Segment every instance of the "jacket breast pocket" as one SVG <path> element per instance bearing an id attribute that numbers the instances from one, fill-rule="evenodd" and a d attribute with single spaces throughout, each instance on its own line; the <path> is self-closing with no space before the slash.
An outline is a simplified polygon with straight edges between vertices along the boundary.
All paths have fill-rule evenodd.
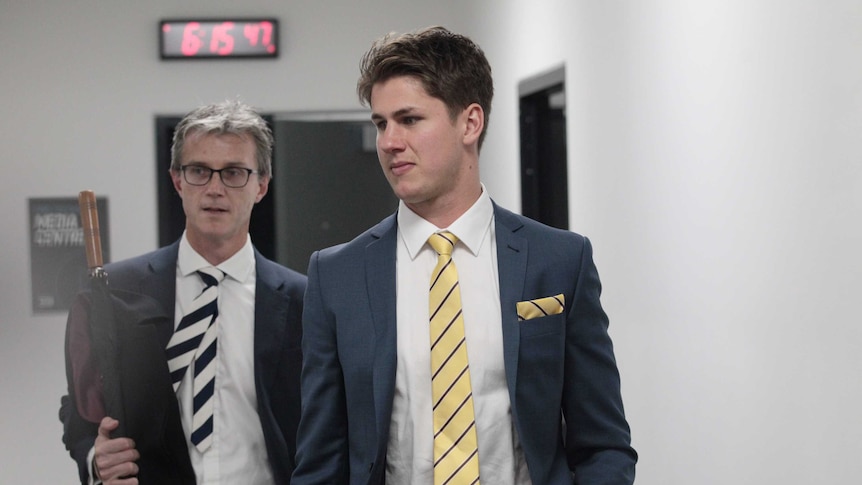
<path id="1" fill-rule="evenodd" d="M 561 313 L 527 320 L 519 323 L 520 337 L 518 364 L 518 382 L 527 384 L 523 386 L 518 384 L 520 390 L 527 393 L 519 398 L 525 402 L 531 401 L 538 396 L 556 403 L 561 397 L 564 374 L 566 331 L 566 322 L 565 315 Z"/>
<path id="2" fill-rule="evenodd" d="M 520 333 L 522 344 L 527 340 L 545 337 L 553 340 L 558 338 L 561 342 L 564 338 L 564 333 L 565 319 L 563 314 L 555 314 L 532 319 L 519 322 Z"/>

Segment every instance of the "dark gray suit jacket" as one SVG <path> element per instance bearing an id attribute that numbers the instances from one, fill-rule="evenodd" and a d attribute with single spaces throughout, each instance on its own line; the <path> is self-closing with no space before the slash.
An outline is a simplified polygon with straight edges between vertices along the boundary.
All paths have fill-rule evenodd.
<path id="1" fill-rule="evenodd" d="M 554 229 L 503 209 L 494 205 L 505 367 L 514 422 L 533 484 L 632 484 L 637 455 L 630 445 L 630 431 L 623 412 L 618 371 L 608 331 L 608 319 L 599 302 L 601 288 L 589 240 L 572 232 Z M 396 372 L 396 218 L 394 214 L 347 244 L 316 252 L 310 260 L 303 323 L 302 415 L 298 438 L 297 464 L 292 484 L 383 484 Z M 564 313 L 518 322 L 516 302 L 564 294 Z"/>
<path id="2" fill-rule="evenodd" d="M 141 484 L 194 484 L 195 480 L 179 415 L 178 403 L 172 387 L 164 351 L 174 329 L 176 265 L 179 242 L 153 252 L 106 266 L 110 289 L 125 298 L 126 305 L 120 313 L 133 314 L 120 328 L 120 365 L 126 431 L 135 441 L 140 454 L 138 479 Z M 259 418 L 263 429 L 270 464 L 277 483 L 288 484 L 294 467 L 295 439 L 300 409 L 299 373 L 301 368 L 301 325 L 302 301 L 306 283 L 306 277 L 266 259 L 255 250 L 256 270 L 254 341 L 254 369 Z M 72 457 L 78 462 L 82 484 L 87 482 L 86 456 L 96 437 L 99 416 L 93 416 L 90 403 L 98 400 L 99 385 L 93 385 L 96 364 L 88 349 L 89 295 L 84 291 L 75 301 L 69 315 L 66 338 L 68 394 L 62 400 L 60 416 L 64 424 L 63 440 Z"/>

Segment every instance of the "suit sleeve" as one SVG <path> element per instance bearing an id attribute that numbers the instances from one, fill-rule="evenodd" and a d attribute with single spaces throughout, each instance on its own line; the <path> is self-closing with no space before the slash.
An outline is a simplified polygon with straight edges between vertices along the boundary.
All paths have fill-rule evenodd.
<path id="1" fill-rule="evenodd" d="M 326 294 L 332 294 L 321 289 L 326 284 L 321 281 L 319 253 L 314 253 L 310 260 L 308 271 L 308 284 L 304 300 L 302 349 L 303 357 L 301 380 L 302 407 L 297 439 L 297 464 L 291 481 L 292 485 L 348 483 L 349 467 L 346 401 L 343 374 L 338 354 L 336 330 L 336 317 L 326 304 Z"/>
<path id="2" fill-rule="evenodd" d="M 567 318 L 566 343 L 566 375 L 563 398 L 563 413 L 566 429 L 565 433 L 567 458 L 576 483 L 583 485 L 627 485 L 633 483 L 636 454 L 630 443 L 630 430 L 624 415 L 620 389 L 620 379 L 608 330 L 608 318 L 600 304 L 601 283 L 592 256 L 592 248 L 588 239 L 584 238 L 574 295 Z"/>

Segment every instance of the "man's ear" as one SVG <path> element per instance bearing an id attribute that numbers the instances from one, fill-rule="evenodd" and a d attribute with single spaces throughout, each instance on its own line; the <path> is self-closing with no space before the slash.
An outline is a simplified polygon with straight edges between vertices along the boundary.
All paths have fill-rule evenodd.
<path id="1" fill-rule="evenodd" d="M 483 108 L 477 103 L 471 103 L 463 112 L 465 125 L 464 138 L 464 144 L 477 144 L 480 137 L 484 129 L 485 119 Z"/>
<path id="2" fill-rule="evenodd" d="M 172 181 L 174 187 L 179 196 L 182 197 L 182 188 L 181 183 L 182 175 L 181 171 L 177 170 L 169 169 L 169 171 Z"/>
<path id="3" fill-rule="evenodd" d="M 258 186 L 259 190 L 258 191 L 258 195 L 256 196 L 255 203 L 259 203 L 268 192 L 268 187 L 272 177 L 259 177 Z"/>

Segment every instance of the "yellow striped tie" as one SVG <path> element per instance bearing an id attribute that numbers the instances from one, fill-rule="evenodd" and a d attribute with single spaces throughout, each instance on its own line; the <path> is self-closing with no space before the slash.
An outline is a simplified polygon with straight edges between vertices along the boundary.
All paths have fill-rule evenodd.
<path id="1" fill-rule="evenodd" d="M 430 316 L 431 363 L 434 433 L 434 485 L 479 484 L 478 448 L 463 318 L 457 271 L 451 256 L 452 250 L 459 239 L 449 232 L 432 234 L 428 242 L 440 256 L 431 277 L 429 302 Z"/>

